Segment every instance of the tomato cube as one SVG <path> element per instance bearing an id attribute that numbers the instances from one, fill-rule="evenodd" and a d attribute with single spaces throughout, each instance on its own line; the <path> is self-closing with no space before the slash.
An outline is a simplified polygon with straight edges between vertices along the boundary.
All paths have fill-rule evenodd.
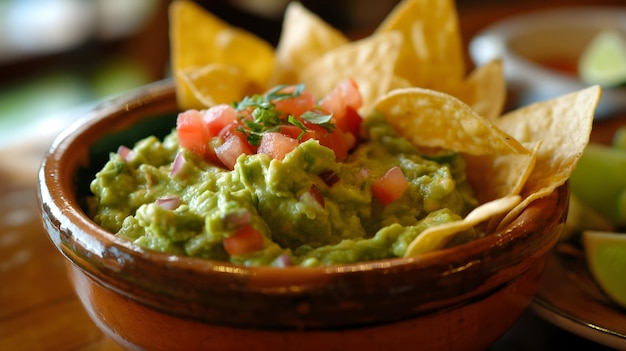
<path id="1" fill-rule="evenodd" d="M 244 137 L 237 134 L 232 134 L 225 139 L 223 144 L 216 147 L 214 151 L 217 157 L 228 169 L 233 170 L 237 159 L 241 154 L 252 154 L 251 150 Z"/>
<path id="2" fill-rule="evenodd" d="M 232 256 L 238 256 L 248 254 L 264 248 L 264 239 L 262 234 L 249 224 L 240 228 L 229 236 L 223 239 L 223 246 L 227 253 Z"/>
<path id="3" fill-rule="evenodd" d="M 257 153 L 261 153 L 269 155 L 275 159 L 282 160 L 286 154 L 290 152 L 299 145 L 298 140 L 284 134 L 276 132 L 269 132 L 263 134 Z"/>
<path id="4" fill-rule="evenodd" d="M 387 205 L 395 201 L 401 197 L 408 188 L 409 184 L 402 171 L 398 166 L 395 166 L 390 169 L 381 177 L 372 184 L 372 192 L 376 199 L 383 205 Z"/>

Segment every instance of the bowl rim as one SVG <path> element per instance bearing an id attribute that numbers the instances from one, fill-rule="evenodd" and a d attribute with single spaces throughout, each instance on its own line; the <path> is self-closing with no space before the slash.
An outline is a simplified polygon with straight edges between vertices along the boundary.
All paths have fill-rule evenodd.
<path id="1" fill-rule="evenodd" d="M 104 102 L 75 122 L 56 137 L 42 160 L 38 174 L 38 200 L 40 213 L 50 239 L 65 256 L 75 263 L 77 259 L 93 260 L 94 256 L 104 260 L 108 270 L 119 271 L 128 263 L 136 259 L 152 262 L 165 263 L 173 268 L 201 272 L 213 272 L 243 276 L 254 276 L 256 280 L 272 285 L 284 283 L 288 280 L 305 281 L 321 274 L 344 274 L 396 270 L 417 269 L 435 264 L 457 270 L 465 263 L 464 259 L 491 249 L 502 247 L 506 242 L 527 234 L 520 226 L 528 222 L 516 220 L 504 229 L 468 243 L 407 258 L 402 257 L 337 265 L 326 265 L 310 267 L 274 267 L 270 266 L 250 267 L 227 262 L 178 255 L 145 249 L 102 228 L 83 212 L 69 181 L 78 168 L 77 156 L 71 155 L 66 151 L 75 149 L 83 134 L 101 126 L 103 122 L 119 119 L 128 112 L 137 111 L 165 99 L 171 99 L 175 92 L 173 81 L 166 78 Z M 566 182 L 548 196 L 535 200 L 528 208 L 533 208 L 538 202 L 554 197 L 559 202 L 568 200 L 569 188 Z M 71 253 L 77 249 L 65 241 L 70 240 L 92 255 L 80 258 Z M 77 169 L 64 169 L 60 166 L 72 161 Z M 62 232 L 58 238 L 50 234 L 54 229 Z M 282 280 L 278 278 L 286 272 L 293 272 Z"/>

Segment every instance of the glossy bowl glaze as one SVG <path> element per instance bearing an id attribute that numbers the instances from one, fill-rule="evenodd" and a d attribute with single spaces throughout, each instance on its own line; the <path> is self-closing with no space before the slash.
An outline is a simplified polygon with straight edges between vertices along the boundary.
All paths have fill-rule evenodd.
<path id="1" fill-rule="evenodd" d="M 469 45 L 470 55 L 475 64 L 479 66 L 497 58 L 502 59 L 509 90 L 509 108 L 515 108 L 580 90 L 588 86 L 578 79 L 576 73 L 566 73 L 562 70 L 554 69 L 541 63 L 552 61 L 563 62 L 575 66 L 585 48 L 600 31 L 608 29 L 621 31 L 626 34 L 626 7 L 589 6 L 591 7 L 569 7 L 525 13 L 508 17 L 485 28 L 472 39 Z M 595 114 L 598 119 L 607 118 L 626 111 L 626 87 L 605 88 Z"/>
<path id="2" fill-rule="evenodd" d="M 547 255 L 558 240 L 566 217 L 569 192 L 566 184 L 546 198 L 536 201 L 507 229 L 471 243 L 409 259 L 393 259 L 348 265 L 310 268 L 251 268 L 220 262 L 176 256 L 143 249 L 102 229 L 85 214 L 81 206 L 93 173 L 106 162 L 110 151 L 151 134 L 162 136 L 173 129 L 176 112 L 174 89 L 170 81 L 156 83 L 102 105 L 57 138 L 41 166 L 39 177 L 39 196 L 42 220 L 51 240 L 66 258 L 69 275 L 77 294 L 95 323 L 109 336 L 128 349 L 184 350 L 203 349 L 228 350 L 323 350 L 334 349 L 385 350 L 404 349 L 411 344 L 419 344 L 421 350 L 483 350 L 509 329 L 529 304 L 537 288 Z"/>

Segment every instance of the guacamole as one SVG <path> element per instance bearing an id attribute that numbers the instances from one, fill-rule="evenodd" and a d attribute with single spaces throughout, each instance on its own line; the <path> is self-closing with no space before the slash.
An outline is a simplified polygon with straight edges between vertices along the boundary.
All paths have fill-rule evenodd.
<path id="1" fill-rule="evenodd" d="M 374 113 L 363 119 L 358 138 L 344 159 L 339 160 L 336 151 L 314 138 L 302 139 L 282 158 L 266 153 L 242 153 L 235 159 L 232 169 L 189 147 L 181 147 L 180 127 L 161 140 L 155 137 L 140 140 L 132 149 L 121 147 L 97 174 L 91 185 L 92 196 L 89 200 L 90 214 L 95 221 L 108 230 L 143 247 L 164 252 L 248 265 L 303 266 L 342 264 L 402 256 L 412 240 L 428 227 L 460 219 L 477 204 L 465 177 L 465 163 L 459 154 L 447 152 L 429 156 L 399 136 L 386 122 L 382 115 Z M 391 168 L 400 168 L 408 187 L 390 202 L 374 195 L 373 187 Z M 458 234 L 448 245 L 454 245 L 475 239 L 480 234 L 472 230 Z"/>

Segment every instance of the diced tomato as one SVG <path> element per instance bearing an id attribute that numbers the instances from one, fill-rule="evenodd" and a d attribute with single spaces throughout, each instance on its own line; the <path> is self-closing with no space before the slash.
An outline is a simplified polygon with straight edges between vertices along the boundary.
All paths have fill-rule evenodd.
<path id="1" fill-rule="evenodd" d="M 198 110 L 188 110 L 187 111 L 180 113 L 177 118 L 177 125 L 176 127 L 180 146 L 191 151 L 200 156 L 205 156 L 207 149 L 207 145 L 209 140 L 208 131 L 202 115 Z"/>
<path id="2" fill-rule="evenodd" d="M 338 116 L 334 116 L 334 122 L 336 127 L 347 133 L 352 134 L 357 140 L 360 135 L 360 131 L 363 119 L 359 113 L 351 107 L 347 107 L 344 114 L 339 118 Z"/>
<path id="3" fill-rule="evenodd" d="M 390 169 L 381 177 L 372 184 L 372 193 L 381 204 L 387 205 L 395 201 L 401 197 L 408 188 L 409 184 L 400 168 L 396 166 Z"/>
<path id="4" fill-rule="evenodd" d="M 280 133 L 290 137 L 299 141 L 299 142 L 303 142 L 307 140 L 315 138 L 316 136 L 315 132 L 308 129 L 304 131 L 299 127 L 294 125 L 289 125 L 285 124 L 280 126 Z"/>
<path id="5" fill-rule="evenodd" d="M 301 128 L 294 125 L 286 125 L 286 124 L 280 126 L 280 133 L 284 134 L 285 135 L 294 139 L 298 139 L 298 138 L 302 133 L 303 135 L 303 131 Z"/>
<path id="6" fill-rule="evenodd" d="M 215 141 L 214 137 L 220 134 L 223 129 L 229 126 L 234 130 L 236 122 L 238 122 L 235 110 L 231 107 L 227 105 L 217 105 L 204 111 L 190 110 L 180 113 L 177 119 L 177 130 L 180 146 L 187 149 L 213 163 L 219 163 L 214 147 Z"/>
<path id="7" fill-rule="evenodd" d="M 311 92 L 304 91 L 297 96 L 289 98 L 273 101 L 276 110 L 281 112 L 286 115 L 292 115 L 298 117 L 305 112 L 312 110 L 315 106 L 316 101 L 314 96 Z M 291 87 L 284 89 L 285 90 L 289 91 Z"/>
<path id="8" fill-rule="evenodd" d="M 205 160 L 210 163 L 219 166 L 225 166 L 222 162 L 218 157 L 216 152 L 216 148 L 220 146 L 222 143 L 223 139 L 218 136 L 211 138 L 207 144 L 207 145 L 204 157 Z"/>
<path id="9" fill-rule="evenodd" d="M 332 113 L 335 118 L 342 119 L 348 108 L 357 111 L 362 105 L 362 97 L 359 91 L 357 83 L 352 79 L 348 79 L 339 83 L 328 95 L 321 99 L 319 104 L 324 111 L 328 113 Z"/>
<path id="10" fill-rule="evenodd" d="M 326 110 L 333 113 L 334 131 L 329 131 L 324 126 L 299 118 L 304 112 L 321 109 L 316 104 L 313 94 L 307 91 L 302 91 L 296 96 L 290 96 L 299 86 L 288 86 L 279 91 L 267 95 L 275 105 L 276 109 L 287 115 L 293 115 L 305 126 L 305 130 L 296 125 L 288 124 L 286 120 L 278 124 L 280 134 L 271 129 L 277 126 L 274 120 L 269 126 L 262 124 L 269 121 L 245 121 L 251 117 L 253 106 L 246 108 L 251 110 L 236 111 L 234 107 L 224 104 L 215 106 L 203 111 L 191 110 L 178 114 L 177 130 L 181 147 L 188 149 L 215 164 L 220 164 L 232 170 L 237 157 L 242 154 L 266 153 L 277 159 L 281 159 L 301 142 L 315 137 L 322 145 L 332 149 L 338 161 L 345 160 L 349 151 L 357 142 L 362 121 L 357 109 L 362 105 L 362 99 L 354 80 L 349 79 L 340 83 L 323 101 Z M 244 130 L 250 129 L 252 124 L 255 128 L 255 133 L 259 132 L 258 127 L 263 127 L 261 141 L 262 145 L 257 145 L 256 141 L 250 145 L 248 134 Z"/>
<path id="11" fill-rule="evenodd" d="M 265 132 L 262 137 L 261 142 L 258 148 L 257 153 L 261 153 L 269 155 L 275 159 L 282 160 L 286 154 L 290 152 L 299 145 L 298 140 L 290 137 L 284 134 L 276 132 Z"/>
<path id="12" fill-rule="evenodd" d="M 222 162 L 224 166 L 231 170 L 233 169 L 237 159 L 241 154 L 253 154 L 247 142 L 244 137 L 237 134 L 232 134 L 225 139 L 223 143 L 215 148 L 215 152 L 218 159 Z"/>
<path id="13" fill-rule="evenodd" d="M 320 100 L 319 103 L 320 108 L 326 113 L 332 113 L 335 118 L 338 114 L 343 114 L 346 108 L 345 102 L 339 98 L 331 92 L 330 94 Z"/>
<path id="14" fill-rule="evenodd" d="M 236 133 L 241 135 L 241 133 L 236 131 L 240 126 L 244 126 L 241 122 L 237 120 L 230 123 L 226 125 L 218 132 L 217 136 L 224 140 Z"/>
<path id="15" fill-rule="evenodd" d="M 209 109 L 202 111 L 203 120 L 206 125 L 207 130 L 209 137 L 217 136 L 222 130 L 226 126 L 236 121 L 237 121 L 237 113 L 233 107 L 229 105 L 225 104 L 221 104 L 209 108 Z"/>
<path id="16" fill-rule="evenodd" d="M 357 111 L 362 105 L 362 97 L 354 80 L 349 79 L 339 83 L 328 95 L 321 99 L 319 104 L 324 112 L 333 114 L 333 123 L 344 132 L 352 134 L 357 139 L 358 139 L 362 122 L 362 118 Z"/>
<path id="17" fill-rule="evenodd" d="M 304 125 L 315 133 L 315 137 L 319 142 L 320 144 L 333 150 L 337 161 L 342 161 L 346 159 L 348 154 L 348 151 L 352 145 L 349 140 L 355 141 L 354 139 L 346 136 L 344 132 L 339 129 L 335 129 L 331 133 L 322 126 L 305 121 Z"/>
<path id="18" fill-rule="evenodd" d="M 224 248 L 229 255 L 234 256 L 246 255 L 264 248 L 264 239 L 262 234 L 250 225 L 247 225 L 242 227 L 228 237 L 223 238 L 223 244 Z"/>
<path id="19" fill-rule="evenodd" d="M 359 90 L 357 82 L 352 79 L 348 79 L 339 83 L 335 90 L 339 90 L 345 102 L 347 107 L 357 110 L 363 105 L 362 96 Z"/>

